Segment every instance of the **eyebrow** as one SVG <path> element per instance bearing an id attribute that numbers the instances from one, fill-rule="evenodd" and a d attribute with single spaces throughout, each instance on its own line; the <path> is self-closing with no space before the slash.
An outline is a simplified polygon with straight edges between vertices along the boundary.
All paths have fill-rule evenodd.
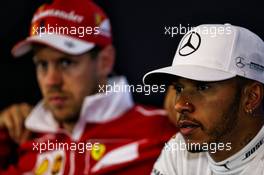
<path id="1" fill-rule="evenodd" d="M 34 63 L 35 62 L 39 60 L 39 59 L 35 54 L 32 59 Z"/>
<path id="2" fill-rule="evenodd" d="M 191 80 L 189 80 L 188 84 L 189 83 L 190 83 L 194 85 L 209 84 L 217 83 L 215 82 L 201 81 Z M 176 80 L 171 83 L 172 86 L 179 85 L 184 86 L 184 83 L 179 81 L 180 80 Z"/>

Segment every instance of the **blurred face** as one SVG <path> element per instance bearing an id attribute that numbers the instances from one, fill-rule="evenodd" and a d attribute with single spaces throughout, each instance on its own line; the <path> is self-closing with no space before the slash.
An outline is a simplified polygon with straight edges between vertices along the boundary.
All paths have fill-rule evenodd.
<path id="1" fill-rule="evenodd" d="M 240 91 L 235 80 L 235 79 L 226 80 L 224 81 L 207 83 L 207 82 L 194 81 L 182 78 L 178 78 L 173 84 L 174 88 L 173 93 L 168 93 L 173 96 L 174 100 L 168 100 L 173 104 L 174 108 L 174 112 L 171 112 L 171 118 L 173 114 L 177 119 L 173 119 L 178 127 L 186 142 L 191 143 L 217 143 L 228 139 L 228 134 L 232 133 L 233 129 L 236 128 L 238 120 L 238 115 L 240 100 Z M 195 152 L 203 150 L 192 150 L 192 148 L 189 151 Z"/>
<path id="2" fill-rule="evenodd" d="M 36 70 L 38 82 L 42 93 L 45 106 L 52 112 L 56 120 L 60 122 L 70 122 L 75 121 L 78 119 L 84 98 L 88 95 L 93 94 L 97 92 L 98 84 L 98 78 L 96 66 L 96 59 L 92 59 L 88 53 L 78 56 L 74 56 L 68 55 L 56 50 L 49 47 L 42 47 L 37 49 L 34 57 L 34 61 L 36 66 Z"/>

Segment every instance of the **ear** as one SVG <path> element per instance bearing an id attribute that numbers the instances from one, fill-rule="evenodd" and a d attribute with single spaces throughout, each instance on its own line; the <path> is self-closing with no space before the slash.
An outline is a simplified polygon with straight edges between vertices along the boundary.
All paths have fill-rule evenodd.
<path id="1" fill-rule="evenodd" d="M 261 83 L 255 81 L 255 82 L 252 83 L 248 85 L 244 88 L 244 100 L 243 107 L 245 111 L 246 112 L 251 111 L 249 110 L 253 111 L 258 108 L 261 104 L 263 97 L 263 87 Z"/>
<path id="2" fill-rule="evenodd" d="M 102 49 L 98 55 L 97 62 L 97 68 L 99 75 L 99 76 L 103 77 L 107 77 L 112 71 L 114 65 L 115 59 L 115 50 L 113 46 L 112 45 L 108 45 Z"/>

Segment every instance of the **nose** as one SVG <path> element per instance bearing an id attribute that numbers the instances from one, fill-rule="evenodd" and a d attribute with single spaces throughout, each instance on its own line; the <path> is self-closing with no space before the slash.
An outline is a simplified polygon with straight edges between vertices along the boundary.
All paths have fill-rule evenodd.
<path id="1" fill-rule="evenodd" d="M 50 87 L 51 86 L 58 86 L 62 84 L 62 79 L 63 81 L 62 75 L 63 77 L 61 70 L 58 70 L 60 69 L 55 66 L 51 65 L 48 68 L 45 79 L 46 85 Z"/>
<path id="2" fill-rule="evenodd" d="M 174 105 L 176 111 L 179 113 L 183 114 L 184 113 L 190 113 L 194 112 L 195 108 L 194 106 L 190 101 L 190 100 L 185 99 L 181 99 L 177 101 L 176 100 L 175 107 Z"/>

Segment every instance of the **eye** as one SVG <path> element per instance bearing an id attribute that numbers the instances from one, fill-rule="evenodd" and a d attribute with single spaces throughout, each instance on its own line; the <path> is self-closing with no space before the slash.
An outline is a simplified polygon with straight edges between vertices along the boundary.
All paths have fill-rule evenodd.
<path id="1" fill-rule="evenodd" d="M 41 60 L 37 60 L 36 62 L 35 60 L 35 65 L 37 70 L 43 70 L 41 71 L 46 70 L 47 70 L 48 66 L 48 63 L 45 61 Z"/>
<path id="2" fill-rule="evenodd" d="M 67 68 L 73 64 L 74 63 L 71 59 L 67 58 L 63 58 L 61 59 L 60 59 L 59 63 L 62 68 Z"/>
<path id="3" fill-rule="evenodd" d="M 182 86 L 178 84 L 174 84 L 173 87 L 174 85 L 174 89 L 175 89 L 177 94 L 182 92 L 183 91 L 183 87 Z"/>
<path id="4" fill-rule="evenodd" d="M 200 91 L 204 91 L 210 88 L 210 86 L 208 84 L 204 83 L 200 83 L 198 84 L 197 85 L 197 90 Z"/>

